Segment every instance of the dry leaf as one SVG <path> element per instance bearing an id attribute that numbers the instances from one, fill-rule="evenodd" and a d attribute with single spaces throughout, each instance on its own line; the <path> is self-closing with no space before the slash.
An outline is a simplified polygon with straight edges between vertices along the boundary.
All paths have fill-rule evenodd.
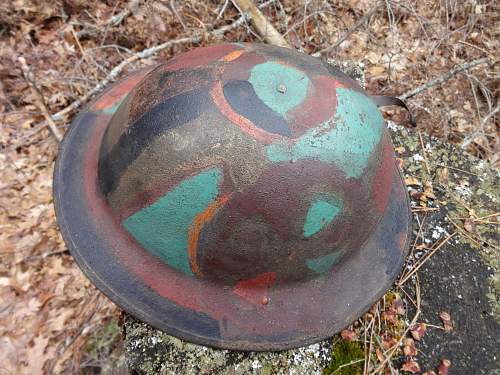
<path id="1" fill-rule="evenodd" d="M 418 341 L 419 340 L 424 336 L 427 328 L 425 323 L 419 323 L 415 325 L 410 329 L 410 332 L 413 338 Z"/>
<path id="2" fill-rule="evenodd" d="M 405 356 L 412 357 L 417 355 L 417 349 L 416 349 L 414 340 L 410 338 L 406 338 L 404 341 L 403 352 Z"/>
<path id="3" fill-rule="evenodd" d="M 443 359 L 438 367 L 438 375 L 448 375 L 448 371 L 451 365 L 451 361 L 447 360 L 448 359 Z"/>
<path id="4" fill-rule="evenodd" d="M 417 178 L 413 177 L 408 177 L 404 179 L 406 180 L 405 181 L 406 185 L 411 186 L 420 186 L 422 185 L 420 181 Z"/>
<path id="5" fill-rule="evenodd" d="M 382 319 L 389 323 L 393 325 L 396 325 L 397 323 L 396 311 L 391 307 L 390 307 L 381 313 L 383 314 L 381 315 Z"/>
<path id="6" fill-rule="evenodd" d="M 357 340 L 358 337 L 356 333 L 352 330 L 344 329 L 346 330 L 341 331 L 341 337 L 345 340 L 351 342 Z"/>
<path id="7" fill-rule="evenodd" d="M 39 374 L 43 373 L 43 367 L 47 359 L 44 353 L 48 343 L 49 339 L 44 337 L 39 336 L 34 339 L 34 346 L 29 349 L 28 363 L 27 368 L 27 372 L 34 374 Z"/>
<path id="8" fill-rule="evenodd" d="M 379 349 L 381 348 L 377 348 L 376 351 L 376 356 L 379 362 L 383 363 L 385 359 L 385 358 L 381 350 Z"/>
<path id="9" fill-rule="evenodd" d="M 475 224 L 473 219 L 469 218 L 468 218 L 464 220 L 464 229 L 468 232 L 473 232 L 475 228 Z"/>
<path id="10" fill-rule="evenodd" d="M 443 312 L 440 313 L 439 316 L 442 321 L 443 325 L 445 331 L 448 332 L 453 330 L 453 324 L 451 320 L 451 315 L 450 317 L 449 313 L 443 311 Z"/>
<path id="11" fill-rule="evenodd" d="M 410 360 L 406 362 L 405 362 L 400 370 L 416 374 L 420 372 L 420 368 L 418 364 L 415 360 Z"/>
<path id="12" fill-rule="evenodd" d="M 397 296 L 392 305 L 397 315 L 404 315 L 406 312 L 404 303 L 402 299 L 398 296 Z"/>
<path id="13" fill-rule="evenodd" d="M 382 345 L 385 350 L 387 350 L 397 345 L 398 341 L 393 337 L 386 334 L 382 338 Z"/>

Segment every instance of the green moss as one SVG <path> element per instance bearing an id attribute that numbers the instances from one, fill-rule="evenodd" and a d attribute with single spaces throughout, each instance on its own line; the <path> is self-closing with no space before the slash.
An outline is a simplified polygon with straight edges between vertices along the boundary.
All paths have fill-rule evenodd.
<path id="1" fill-rule="evenodd" d="M 364 347 L 358 342 L 348 342 L 344 340 L 341 340 L 333 347 L 332 352 L 331 361 L 328 367 L 323 371 L 323 375 L 330 375 L 334 373 L 340 375 L 355 375 L 363 373 L 364 362 L 362 360 L 364 357 Z"/>

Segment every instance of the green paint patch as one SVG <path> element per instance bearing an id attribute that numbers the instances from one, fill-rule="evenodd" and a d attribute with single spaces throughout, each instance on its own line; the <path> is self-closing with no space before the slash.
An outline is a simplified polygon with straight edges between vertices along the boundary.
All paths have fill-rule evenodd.
<path id="1" fill-rule="evenodd" d="M 266 62 L 255 66 L 251 71 L 249 81 L 252 85 L 257 95 L 265 104 L 276 112 L 282 115 L 302 102 L 306 98 L 309 80 L 306 74 L 294 68 L 290 67 L 274 62 Z"/>
<path id="2" fill-rule="evenodd" d="M 312 159 L 334 163 L 341 168 L 348 178 L 356 178 L 361 176 L 365 169 L 374 148 L 381 140 L 384 124 L 384 120 L 380 112 L 372 100 L 365 95 L 349 89 L 337 88 L 338 104 L 335 116 L 330 120 L 315 128 L 309 130 L 294 143 L 288 141 L 270 144 L 266 150 L 268 159 L 273 162 L 296 161 L 306 159 Z"/>
<path id="3" fill-rule="evenodd" d="M 363 374 L 364 368 L 364 349 L 362 344 L 358 342 L 348 342 L 344 340 L 341 340 L 333 346 L 331 360 L 328 367 L 323 370 L 323 375 L 329 375 L 333 374 L 340 375 L 358 375 Z"/>
<path id="4" fill-rule="evenodd" d="M 341 254 L 340 250 L 317 258 L 315 258 L 306 260 L 307 267 L 319 274 L 329 271 L 339 258 Z"/>
<path id="5" fill-rule="evenodd" d="M 310 237 L 321 230 L 325 226 L 331 222 L 338 214 L 341 210 L 341 206 L 340 202 L 334 201 L 329 201 L 321 199 L 316 199 L 311 205 L 307 213 L 304 225 L 303 230 L 304 237 Z"/>
<path id="6" fill-rule="evenodd" d="M 189 227 L 197 215 L 205 210 L 207 206 L 215 200 L 218 194 L 218 187 L 223 175 L 219 169 L 215 168 L 200 173 L 183 181 L 150 206 L 144 208 L 124 220 L 122 224 L 131 235 L 146 249 L 161 259 L 170 266 L 189 275 L 193 274 L 190 265 L 187 251 Z"/>

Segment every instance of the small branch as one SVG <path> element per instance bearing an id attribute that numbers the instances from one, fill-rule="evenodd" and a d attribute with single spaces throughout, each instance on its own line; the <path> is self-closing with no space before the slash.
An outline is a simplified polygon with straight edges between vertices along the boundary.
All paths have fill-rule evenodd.
<path id="1" fill-rule="evenodd" d="M 174 0 L 170 0 L 170 7 L 172 10 L 174 14 L 182 26 L 184 30 L 187 30 L 187 27 L 182 18 L 178 12 L 175 6 Z"/>
<path id="2" fill-rule="evenodd" d="M 434 248 L 425 255 L 418 263 L 414 265 L 413 269 L 407 274 L 403 276 L 401 280 L 397 282 L 398 287 L 399 286 L 403 285 L 406 281 L 420 269 L 435 253 L 438 250 L 450 240 L 456 233 L 457 232 L 453 232 L 453 233 L 449 235 Z"/>
<path id="3" fill-rule="evenodd" d="M 21 69 L 25 80 L 29 85 L 37 105 L 45 118 L 48 126 L 50 130 L 58 142 L 62 141 L 62 136 L 57 127 L 54 121 L 51 116 L 46 104 L 42 93 L 35 83 L 33 76 L 30 71 L 25 59 L 23 57 L 19 57 L 18 60 L 21 65 Z"/>
<path id="4" fill-rule="evenodd" d="M 370 374 L 377 374 L 383 370 L 385 366 L 391 359 L 395 352 L 401 344 L 403 340 L 407 335 L 411 328 L 417 321 L 421 313 L 421 308 L 420 310 L 421 305 L 420 288 L 419 284 L 418 279 L 415 285 L 416 308 L 416 312 L 412 320 L 399 339 L 395 345 L 388 349 L 387 354 L 381 364 Z"/>
<path id="5" fill-rule="evenodd" d="M 484 57 L 486 58 L 481 58 L 462 65 L 458 65 L 445 74 L 437 77 L 433 79 L 427 83 L 407 92 L 399 97 L 402 101 L 403 100 L 410 98 L 434 86 L 441 84 L 461 72 L 466 71 L 478 65 L 488 62 L 490 58 Z"/>
<path id="6" fill-rule="evenodd" d="M 350 36 L 354 32 L 372 17 L 379 9 L 384 3 L 380 1 L 380 2 L 375 5 L 370 11 L 361 18 L 349 29 L 332 45 L 325 48 L 319 51 L 314 53 L 313 56 L 319 56 L 323 54 L 331 51 L 336 48 Z"/>
<path id="7" fill-rule="evenodd" d="M 255 6 L 251 0 L 231 0 L 234 6 L 244 15 L 248 16 L 250 21 L 257 31 L 260 36 L 262 36 L 267 43 L 287 48 L 291 48 L 290 44 L 283 37 L 274 27 L 267 19 L 258 8 L 259 7 Z"/>
<path id="8" fill-rule="evenodd" d="M 196 34 L 198 35 L 171 40 L 166 42 L 146 49 L 130 57 L 123 61 L 111 70 L 109 74 L 94 87 L 90 90 L 82 97 L 76 100 L 69 105 L 52 116 L 52 120 L 58 121 L 63 119 L 64 116 L 76 109 L 86 102 L 94 95 L 119 76 L 126 66 L 136 61 L 150 57 L 161 51 L 180 44 L 191 43 L 198 43 L 202 41 L 204 37 L 204 34 Z M 232 23 L 214 30 L 208 34 L 215 36 L 221 36 L 230 31 L 240 26 L 245 20 L 244 16 L 242 16 Z M 265 7 L 274 2 L 274 0 L 270 0 L 260 5 L 261 8 Z"/>
<path id="9" fill-rule="evenodd" d="M 126 8 L 117 14 L 111 17 L 105 22 L 99 26 L 91 26 L 92 30 L 85 28 L 81 30 L 76 32 L 77 37 L 80 38 L 85 37 L 93 33 L 99 33 L 102 27 L 117 26 L 127 17 L 132 13 L 131 9 L 127 6 Z"/>
<path id="10" fill-rule="evenodd" d="M 500 104 L 499 104 L 481 120 L 478 129 L 477 129 L 469 136 L 465 138 L 461 146 L 462 149 L 465 149 L 475 138 L 478 134 L 484 130 L 484 127 L 488 121 L 500 111 Z"/>

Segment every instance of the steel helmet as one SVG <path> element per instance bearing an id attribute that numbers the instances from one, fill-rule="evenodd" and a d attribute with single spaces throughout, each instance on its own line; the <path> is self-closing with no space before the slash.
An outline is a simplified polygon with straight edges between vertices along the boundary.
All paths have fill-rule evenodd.
<path id="1" fill-rule="evenodd" d="M 63 141 L 55 169 L 54 193 L 57 217 L 64 239 L 80 267 L 98 288 L 128 313 L 172 335 L 195 343 L 236 350 L 279 350 L 301 346 L 329 337 L 355 320 L 387 291 L 402 267 L 410 232 L 410 212 L 405 186 L 397 166 L 385 122 L 375 103 L 354 80 L 322 61 L 293 50 L 266 45 L 234 43 L 194 49 L 167 62 L 134 73 L 106 90 L 76 118 Z"/>

